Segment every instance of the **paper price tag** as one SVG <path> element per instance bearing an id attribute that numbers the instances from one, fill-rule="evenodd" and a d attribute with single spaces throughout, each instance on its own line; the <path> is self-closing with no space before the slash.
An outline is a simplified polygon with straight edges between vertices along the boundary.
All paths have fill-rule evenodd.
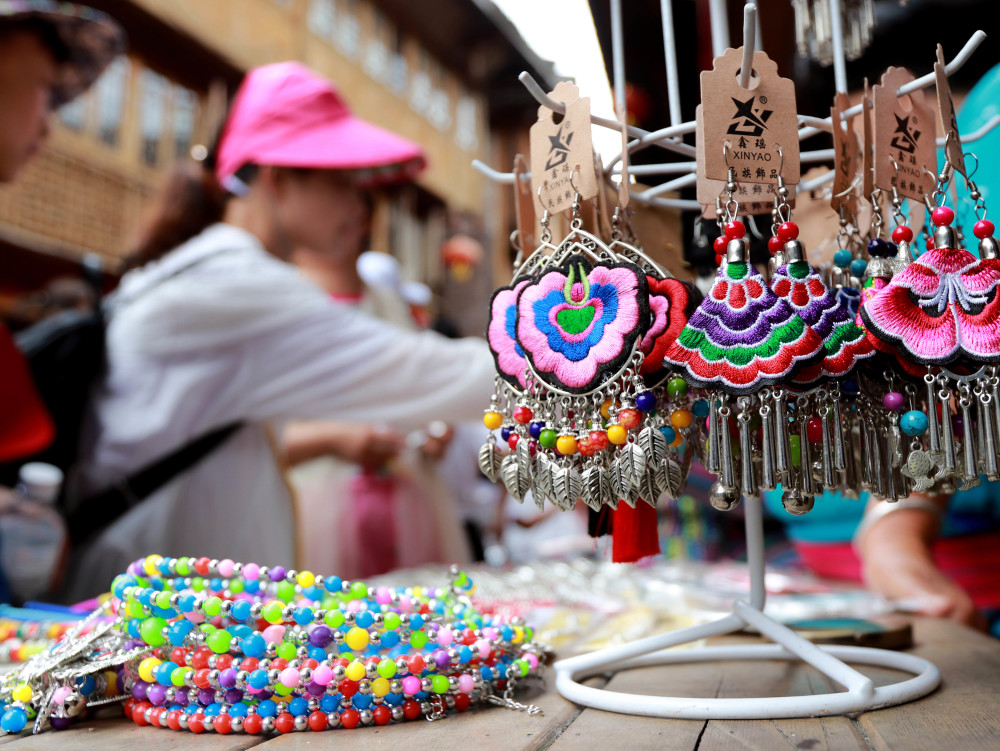
<path id="1" fill-rule="evenodd" d="M 924 196 L 932 191 L 937 171 L 935 133 L 932 109 L 926 101 L 922 91 L 917 90 L 897 99 L 896 92 L 900 87 L 914 80 L 914 75 L 904 68 L 890 67 L 882 76 L 880 84 L 873 88 L 874 108 L 874 186 L 888 192 L 895 186 L 901 196 L 917 201 L 923 201 Z"/>
<path id="2" fill-rule="evenodd" d="M 844 93 L 837 93 L 831 112 L 835 158 L 834 171 L 834 180 L 831 199 L 831 206 L 835 212 L 839 214 L 842 206 L 847 217 L 855 217 L 857 213 L 857 186 L 853 187 L 860 168 L 860 147 L 857 135 L 849 122 L 841 120 L 841 113 L 849 108 L 849 97 Z"/>
<path id="3" fill-rule="evenodd" d="M 862 105 L 863 129 L 862 160 L 863 188 L 863 195 L 865 199 L 870 201 L 874 186 L 873 166 L 872 162 L 873 154 L 873 139 L 871 117 L 869 112 L 871 99 L 871 94 L 867 77 L 864 81 Z"/>
<path id="4" fill-rule="evenodd" d="M 536 234 L 537 222 L 535 207 L 530 180 L 527 175 L 527 164 L 523 155 L 517 154 L 514 160 L 513 172 L 515 176 L 514 184 L 515 188 L 515 210 L 519 249 L 527 257 L 537 246 Z"/>
<path id="5" fill-rule="evenodd" d="M 937 96 L 943 133 L 946 138 L 945 149 L 946 158 L 953 168 L 965 177 L 967 176 L 962 145 L 960 139 L 956 116 L 948 79 L 945 69 L 943 49 L 939 43 L 936 51 L 937 61 L 934 67 L 935 72 Z"/>

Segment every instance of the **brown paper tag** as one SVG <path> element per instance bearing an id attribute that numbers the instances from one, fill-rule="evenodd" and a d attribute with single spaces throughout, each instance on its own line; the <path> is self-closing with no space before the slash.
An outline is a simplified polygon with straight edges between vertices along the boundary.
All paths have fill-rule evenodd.
<path id="1" fill-rule="evenodd" d="M 873 88 L 874 108 L 874 186 L 889 192 L 894 186 L 901 196 L 920 202 L 934 188 L 936 171 L 936 151 L 933 112 L 920 89 L 898 98 L 895 91 L 915 78 L 906 68 L 890 67 L 883 75 L 879 84 Z"/>
<path id="2" fill-rule="evenodd" d="M 945 149 L 946 158 L 953 168 L 965 177 L 967 176 L 962 145 L 948 79 L 945 69 L 943 49 L 939 43 L 936 50 L 937 60 L 934 67 L 936 79 L 936 86 L 938 103 L 943 133 L 946 138 Z"/>
<path id="3" fill-rule="evenodd" d="M 862 160 L 863 188 L 863 197 L 870 201 L 874 186 L 873 166 L 872 162 L 873 154 L 873 140 L 871 116 L 870 111 L 871 93 L 867 77 L 864 81 L 862 105 L 863 129 Z"/>
<path id="4" fill-rule="evenodd" d="M 566 114 L 556 113 L 543 106 L 539 108 L 537 122 L 530 127 L 530 142 L 532 185 L 538 208 L 554 214 L 572 207 L 575 192 L 579 192 L 582 199 L 592 198 L 597 192 L 597 177 L 594 170 L 589 97 L 580 97 L 577 86 L 563 80 L 550 93 L 550 97 L 566 105 Z"/>
<path id="5" fill-rule="evenodd" d="M 627 113 L 623 111 L 619 112 L 616 109 L 616 115 L 621 126 L 622 156 L 620 162 L 621 179 L 618 190 L 618 203 L 620 208 L 623 213 L 629 208 L 630 198 L 630 178 L 629 169 L 630 163 L 628 149 Z"/>
<path id="6" fill-rule="evenodd" d="M 703 217 L 712 220 L 716 219 L 716 202 L 720 197 L 724 206 L 727 201 L 726 179 L 717 180 L 706 178 L 705 173 L 706 150 L 701 145 L 705 143 L 702 104 L 696 106 L 696 136 L 698 147 L 696 153 L 696 198 L 703 208 Z M 761 183 L 741 183 L 737 176 L 737 190 L 733 197 L 738 201 L 738 216 L 769 214 L 773 207 L 778 188 L 777 182 Z M 788 192 L 787 201 L 793 208 L 795 203 L 795 184 L 786 185 Z"/>
<path id="7" fill-rule="evenodd" d="M 537 247 L 536 235 L 537 223 L 535 208 L 535 201 L 533 200 L 531 182 L 527 173 L 527 161 L 523 155 L 517 154 L 514 160 L 513 173 L 515 177 L 515 199 L 514 203 L 517 229 L 518 233 L 519 248 L 526 257 Z"/>
<path id="8" fill-rule="evenodd" d="M 742 56 L 741 48 L 727 50 L 715 60 L 713 70 L 701 73 L 701 94 L 704 138 L 699 141 L 699 147 L 705 149 L 705 177 L 725 181 L 729 164 L 736 168 L 737 182 L 754 183 L 775 183 L 780 171 L 789 186 L 800 181 L 799 147 L 796 102 L 793 82 L 778 75 L 776 64 L 760 51 L 754 53 L 752 74 L 749 88 L 743 90 L 738 83 Z M 728 143 L 728 163 L 723 148 Z"/>
<path id="9" fill-rule="evenodd" d="M 843 121 L 841 117 L 842 112 L 849 108 L 850 102 L 846 93 L 841 92 L 836 95 L 831 110 L 831 120 L 833 128 L 833 140 L 835 157 L 834 172 L 834 180 L 831 199 L 831 208 L 839 215 L 842 206 L 847 217 L 854 217 L 857 212 L 857 190 L 854 185 L 860 166 L 860 148 L 857 136 L 850 122 Z"/>

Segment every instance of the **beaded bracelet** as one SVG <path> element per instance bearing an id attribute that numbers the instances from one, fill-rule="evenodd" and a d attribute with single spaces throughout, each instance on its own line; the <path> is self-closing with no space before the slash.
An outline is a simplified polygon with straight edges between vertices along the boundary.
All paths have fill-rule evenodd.
<path id="1" fill-rule="evenodd" d="M 132 564 L 126 573 L 114 579 L 110 601 L 116 645 L 102 644 L 98 660 L 118 660 L 113 670 L 91 685 L 81 684 L 81 673 L 94 674 L 92 653 L 82 665 L 59 671 L 48 653 L 36 657 L 46 669 L 20 670 L 0 683 L 0 701 L 12 701 L 0 718 L 0 729 L 18 733 L 34 716 L 36 733 L 47 721 L 54 727 L 62 726 L 100 691 L 125 700 L 125 713 L 138 724 L 202 731 L 258 733 L 382 724 L 425 716 L 434 719 L 484 701 L 534 713 L 539 712 L 510 698 L 516 683 L 538 669 L 540 648 L 531 642 L 532 630 L 519 621 L 477 612 L 470 599 L 472 581 L 453 567 L 451 585 L 445 588 L 370 588 L 360 582 L 226 560 L 148 557 Z M 31 679 L 45 672 L 62 677 L 44 698 L 36 689 L 54 683 Z"/>

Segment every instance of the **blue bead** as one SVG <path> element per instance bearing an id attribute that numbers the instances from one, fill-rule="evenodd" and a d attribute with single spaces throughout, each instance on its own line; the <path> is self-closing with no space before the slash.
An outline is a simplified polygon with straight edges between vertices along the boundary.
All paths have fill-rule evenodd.
<path id="1" fill-rule="evenodd" d="M 255 689 L 264 689 L 268 684 L 268 675 L 266 670 L 260 669 L 256 669 L 251 672 L 247 679 L 248 685 Z"/>
<path id="2" fill-rule="evenodd" d="M 850 265 L 850 272 L 852 276 L 859 278 L 864 278 L 867 267 L 867 262 L 862 259 L 854 259 Z"/>
<path id="3" fill-rule="evenodd" d="M 269 698 L 260 702 L 257 707 L 257 714 L 263 717 L 274 717 L 277 713 L 277 706 L 275 702 Z"/>
<path id="4" fill-rule="evenodd" d="M 244 600 L 239 600 L 234 602 L 231 611 L 231 617 L 238 621 L 245 621 L 249 619 L 251 614 L 251 602 Z"/>
<path id="5" fill-rule="evenodd" d="M 193 611 L 197 602 L 197 597 L 192 592 L 180 595 L 178 607 L 181 613 L 189 613 Z"/>
<path id="6" fill-rule="evenodd" d="M 154 677 L 159 684 L 166 686 L 172 686 L 171 675 L 172 671 L 176 669 L 178 665 L 171 661 L 166 661 L 157 666 L 154 672 Z"/>
<path id="7" fill-rule="evenodd" d="M 139 619 L 132 619 L 128 621 L 126 629 L 130 638 L 136 639 L 140 638 L 139 625 Z"/>
<path id="8" fill-rule="evenodd" d="M 300 625 L 306 625 L 312 622 L 313 618 L 313 609 L 306 607 L 296 608 L 293 617 L 296 623 Z"/>
<path id="9" fill-rule="evenodd" d="M 305 715 L 308 711 L 308 701 L 303 697 L 296 697 L 289 702 L 288 707 L 288 711 L 294 716 Z"/>
<path id="10" fill-rule="evenodd" d="M 481 674 L 484 681 L 491 681 L 493 678 L 493 669 L 489 667 L 485 666 L 481 668 Z"/>
<path id="11" fill-rule="evenodd" d="M 381 637 L 381 646 L 390 649 L 396 646 L 399 642 L 399 635 L 394 631 L 385 631 Z"/>
<path id="12" fill-rule="evenodd" d="M 260 584 L 259 580 L 247 580 L 244 585 L 244 589 L 246 593 L 251 595 L 259 593 L 260 589 Z"/>
<path id="13" fill-rule="evenodd" d="M 668 426 L 663 426 L 659 428 L 659 429 L 664 438 L 668 444 L 672 443 L 676 438 L 676 432 L 672 427 Z"/>
<path id="14" fill-rule="evenodd" d="M 177 617 L 178 613 L 172 608 L 166 608 L 166 609 L 153 606 L 151 609 L 153 615 L 169 620 Z"/>
<path id="15" fill-rule="evenodd" d="M 635 400 L 635 404 L 638 409 L 644 412 L 648 412 L 655 409 L 657 400 L 656 395 L 652 392 L 646 391 L 638 394 Z"/>
<path id="16" fill-rule="evenodd" d="M 509 426 L 503 426 L 501 429 L 501 439 L 505 442 L 509 440 L 511 433 L 512 435 L 513 429 Z"/>
<path id="17" fill-rule="evenodd" d="M 319 662 L 326 659 L 327 655 L 326 651 L 320 647 L 310 646 L 308 649 L 308 657 L 316 660 Z M 384 645 L 384 639 L 383 642 Z"/>
<path id="18" fill-rule="evenodd" d="M 537 439 L 540 435 L 546 424 L 544 421 L 532 421 L 529 426 L 529 433 L 532 437 Z"/>
<path id="19" fill-rule="evenodd" d="M 419 630 L 422 626 L 424 622 L 423 618 L 419 613 L 415 613 L 410 615 L 410 626 L 411 630 Z"/>
<path id="20" fill-rule="evenodd" d="M 207 706 L 204 710 L 204 715 L 209 716 L 215 716 L 219 715 L 222 711 L 222 704 L 217 702 L 213 702 Z"/>
<path id="21" fill-rule="evenodd" d="M 458 650 L 459 658 L 461 663 L 468 663 L 472 659 L 473 655 L 472 650 L 466 645 L 462 645 Z"/>
<path id="22" fill-rule="evenodd" d="M 337 576 L 325 578 L 324 583 L 328 592 L 336 594 L 341 592 L 342 588 L 342 579 Z"/>
<path id="23" fill-rule="evenodd" d="M 373 702 L 374 697 L 370 694 L 366 694 L 356 693 L 352 698 L 352 703 L 355 709 L 361 710 L 370 707 Z"/>
<path id="24" fill-rule="evenodd" d="M 218 577 L 211 579 L 209 583 L 209 588 L 217 592 L 221 591 L 223 588 L 222 583 L 222 579 Z"/>
<path id="25" fill-rule="evenodd" d="M 356 617 L 356 624 L 357 626 L 365 629 L 370 628 L 373 622 L 373 614 L 369 611 L 360 611 Z"/>
<path id="26" fill-rule="evenodd" d="M 902 415 L 899 422 L 900 429 L 907 435 L 912 436 L 918 436 L 923 434 L 928 430 L 929 422 L 927 415 L 923 412 L 918 410 L 911 410 Z"/>
<path id="27" fill-rule="evenodd" d="M 82 678 L 78 678 L 76 682 L 80 692 L 84 697 L 89 696 L 89 694 L 93 692 L 96 686 L 96 681 L 94 677 L 89 675 Z"/>
<path id="28" fill-rule="evenodd" d="M 244 702 L 238 702 L 229 708 L 228 713 L 231 717 L 246 717 L 249 712 L 249 708 Z"/>
<path id="29" fill-rule="evenodd" d="M 246 656 L 255 657 L 259 658 L 266 650 L 266 641 L 262 635 L 255 633 L 242 639 L 240 643 L 240 647 Z"/>
<path id="30" fill-rule="evenodd" d="M 17 733 L 24 729 L 27 723 L 27 716 L 23 709 L 15 707 L 10 707 L 5 711 L 0 719 L 0 729 L 9 733 Z"/>
<path id="31" fill-rule="evenodd" d="M 302 590 L 302 595 L 307 598 L 315 602 L 322 600 L 324 593 L 319 587 L 314 585 Z"/>
<path id="32" fill-rule="evenodd" d="M 855 379 L 846 379 L 841 382 L 841 391 L 845 394 L 854 396 L 859 393 L 859 388 Z"/>
<path id="33" fill-rule="evenodd" d="M 851 252 L 846 249 L 838 249 L 834 255 L 834 264 L 840 268 L 845 268 L 849 267 L 853 259 Z"/>
<path id="34" fill-rule="evenodd" d="M 396 694 L 390 693 L 385 695 L 384 700 L 385 703 L 391 706 L 394 706 L 402 704 L 406 698 L 401 694 Z"/>
<path id="35" fill-rule="evenodd" d="M 710 409 L 709 404 L 707 400 L 699 399 L 692 404 L 691 411 L 694 416 L 702 418 L 708 417 Z"/>
<path id="36" fill-rule="evenodd" d="M 320 708 L 325 714 L 333 711 L 339 706 L 339 699 L 335 696 L 324 693 L 320 699 Z"/>

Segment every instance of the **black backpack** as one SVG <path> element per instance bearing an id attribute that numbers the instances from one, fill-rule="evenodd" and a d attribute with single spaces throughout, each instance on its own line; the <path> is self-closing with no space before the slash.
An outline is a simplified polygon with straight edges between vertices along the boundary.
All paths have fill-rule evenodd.
<path id="1" fill-rule="evenodd" d="M 99 257 L 89 255 L 83 265 L 83 275 L 94 292 L 94 306 L 88 311 L 64 311 L 41 321 L 16 335 L 16 342 L 28 362 L 36 387 L 55 424 L 56 436 L 52 444 L 37 454 L 0 466 L 0 482 L 11 487 L 16 480 L 18 467 L 29 461 L 43 461 L 57 466 L 67 475 L 77 460 L 81 429 L 92 390 L 104 375 L 106 363 L 105 331 L 106 323 L 101 300 L 102 267 Z M 57 506 L 66 519 L 71 541 L 80 543 L 102 530 L 165 484 L 193 466 L 225 441 L 242 424 L 238 422 L 222 426 L 192 440 L 119 482 L 110 489 L 74 504 L 72 509 L 67 508 L 63 494 Z M 183 272 L 195 264 L 191 264 L 172 275 Z"/>

